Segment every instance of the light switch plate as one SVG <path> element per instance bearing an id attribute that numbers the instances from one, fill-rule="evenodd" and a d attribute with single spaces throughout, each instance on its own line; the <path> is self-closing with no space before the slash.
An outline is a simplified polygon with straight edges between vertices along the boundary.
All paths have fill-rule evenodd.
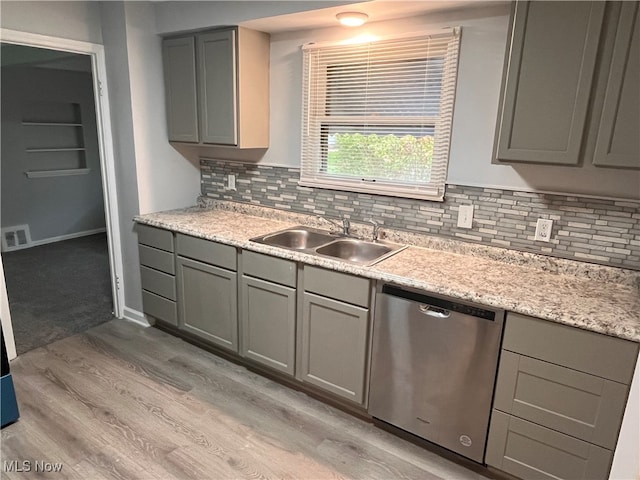
<path id="1" fill-rule="evenodd" d="M 458 215 L 457 226 L 461 228 L 472 228 L 473 217 L 474 209 L 474 205 L 461 205 L 459 208 Z"/>
<path id="2" fill-rule="evenodd" d="M 236 190 L 236 182 L 235 175 L 233 174 L 228 174 L 227 179 L 227 189 L 230 190 Z"/>

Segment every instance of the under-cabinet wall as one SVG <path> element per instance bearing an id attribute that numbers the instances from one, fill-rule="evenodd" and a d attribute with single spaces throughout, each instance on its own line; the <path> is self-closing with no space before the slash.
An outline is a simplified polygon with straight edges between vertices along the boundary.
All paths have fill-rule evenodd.
<path id="1" fill-rule="evenodd" d="M 1 215 L 3 228 L 20 225 L 29 225 L 32 241 L 38 241 L 105 228 L 105 221 L 92 80 L 92 73 L 12 66 L 2 67 L 2 162 Z M 78 175 L 28 178 L 25 172 L 31 170 L 81 169 L 88 169 Z"/>
<path id="2" fill-rule="evenodd" d="M 346 215 L 357 222 L 373 218 L 388 227 L 418 233 L 432 234 L 477 243 L 632 269 L 640 270 L 640 202 L 610 200 L 453 185 L 447 185 L 445 202 L 432 202 L 304 187 L 298 186 L 300 169 L 201 159 L 202 194 L 209 198 L 255 204 L 293 212 L 334 216 Z M 554 221 L 551 239 L 548 243 L 533 240 L 537 218 L 549 218 Z M 459 205 L 474 204 L 473 229 L 463 229 L 456 226 Z M 227 174 L 236 174 L 236 192 L 225 189 Z"/>

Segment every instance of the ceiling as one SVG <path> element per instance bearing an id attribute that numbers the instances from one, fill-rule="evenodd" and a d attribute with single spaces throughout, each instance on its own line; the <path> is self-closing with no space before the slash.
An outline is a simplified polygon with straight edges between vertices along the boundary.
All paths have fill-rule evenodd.
<path id="1" fill-rule="evenodd" d="M 430 13 L 462 9 L 477 6 L 501 3 L 507 3 L 511 0 L 488 1 L 478 0 L 415 0 L 411 1 L 397 0 L 371 0 L 340 6 L 252 20 L 241 23 L 245 27 L 270 33 L 330 27 L 339 26 L 335 15 L 341 12 L 355 11 L 365 13 L 369 16 L 369 22 L 375 22 L 422 15 Z"/>

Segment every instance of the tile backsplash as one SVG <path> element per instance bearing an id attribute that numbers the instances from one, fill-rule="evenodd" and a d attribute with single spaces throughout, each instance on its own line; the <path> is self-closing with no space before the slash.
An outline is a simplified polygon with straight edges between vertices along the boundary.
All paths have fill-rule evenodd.
<path id="1" fill-rule="evenodd" d="M 640 202 L 620 201 L 466 186 L 448 185 L 444 202 L 434 202 L 298 186 L 299 169 L 206 159 L 200 159 L 202 194 L 210 198 L 254 204 L 295 212 L 335 217 L 346 215 L 357 222 L 372 218 L 387 227 L 417 233 L 429 234 L 488 245 L 631 269 L 640 270 Z M 534 241 L 537 218 L 553 219 L 553 228 L 550 242 Z M 474 205 L 473 228 L 467 229 L 456 227 L 459 205 Z M 225 188 L 228 174 L 236 175 L 236 192 Z"/>

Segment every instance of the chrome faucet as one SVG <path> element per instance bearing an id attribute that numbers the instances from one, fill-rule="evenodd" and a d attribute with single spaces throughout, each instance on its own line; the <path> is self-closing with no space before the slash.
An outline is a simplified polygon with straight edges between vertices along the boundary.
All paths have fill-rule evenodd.
<path id="1" fill-rule="evenodd" d="M 371 223 L 373 227 L 372 234 L 372 241 L 375 242 L 378 240 L 379 232 L 379 230 L 381 226 L 378 222 L 371 218 L 364 221 Z"/>
<path id="2" fill-rule="evenodd" d="M 342 234 L 346 236 L 349 236 L 350 232 L 350 221 L 347 217 L 343 217 L 342 220 L 342 225 L 339 224 L 336 220 L 318 215 L 317 218 L 318 218 L 327 222 L 330 223 L 338 228 L 342 229 Z"/>

